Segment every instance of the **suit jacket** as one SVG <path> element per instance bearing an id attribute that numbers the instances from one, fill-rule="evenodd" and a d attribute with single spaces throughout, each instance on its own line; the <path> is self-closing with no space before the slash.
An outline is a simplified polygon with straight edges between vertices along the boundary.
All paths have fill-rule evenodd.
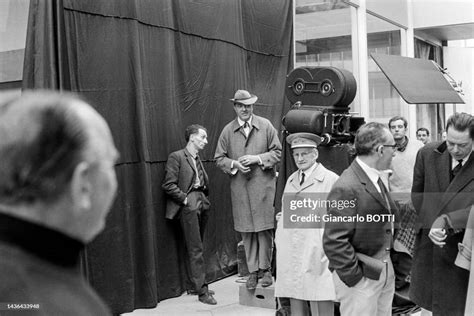
<path id="1" fill-rule="evenodd" d="M 463 315 L 467 289 L 468 272 L 455 266 L 454 262 L 458 252 L 458 243 L 462 242 L 463 231 L 449 234 L 444 247 L 435 246 L 428 237 L 429 229 L 436 218 L 442 214 L 447 214 L 456 228 L 465 227 L 469 213 L 469 208 L 474 202 L 474 155 L 473 153 L 455 178 L 450 182 L 451 157 L 444 142 L 428 143 L 418 153 L 414 169 L 414 177 L 412 191 L 412 201 L 418 214 L 420 226 L 416 238 L 410 289 L 410 296 L 413 301 L 422 307 L 437 313 L 445 315 Z"/>
<path id="2" fill-rule="evenodd" d="M 328 207 L 328 214 L 335 216 L 349 216 L 353 218 L 358 215 L 365 220 L 359 220 L 344 222 L 326 222 L 323 238 L 324 250 L 329 260 L 329 268 L 336 271 L 341 280 L 349 287 L 356 285 L 364 276 L 368 278 L 378 280 L 385 265 L 383 260 L 388 258 L 393 244 L 392 221 L 388 219 L 370 222 L 366 221 L 371 215 L 395 215 L 397 209 L 392 199 L 388 197 L 390 205 L 390 211 L 386 202 L 358 163 L 355 159 L 350 166 L 343 172 L 331 190 L 328 196 L 328 201 L 354 201 L 354 203 L 346 203 L 345 207 Z"/>
<path id="3" fill-rule="evenodd" d="M 170 154 L 168 158 L 165 170 L 165 176 L 162 185 L 162 187 L 168 197 L 167 201 L 166 218 L 173 219 L 177 214 L 182 206 L 187 195 L 191 190 L 195 181 L 196 175 L 196 170 L 194 167 L 193 158 L 189 152 L 185 149 L 181 149 Z M 207 174 L 200 159 L 198 158 L 196 163 L 200 165 L 203 172 L 204 182 L 204 193 L 208 196 L 208 184 L 209 182 Z"/>

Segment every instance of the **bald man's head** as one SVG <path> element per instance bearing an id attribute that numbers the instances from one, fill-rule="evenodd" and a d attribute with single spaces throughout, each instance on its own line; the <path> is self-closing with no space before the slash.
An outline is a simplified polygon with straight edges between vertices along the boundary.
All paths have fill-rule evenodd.
<path id="1" fill-rule="evenodd" d="M 0 199 L 1 211 L 48 225 L 87 242 L 103 228 L 106 215 L 110 207 L 117 188 L 114 165 L 117 158 L 117 154 L 108 125 L 100 114 L 89 105 L 73 94 L 48 91 L 29 91 L 16 98 L 0 96 Z"/>
<path id="2" fill-rule="evenodd" d="M 65 189 L 65 185 L 70 179 L 74 168 L 81 159 L 87 144 L 87 135 L 82 123 L 77 117 L 77 111 L 71 107 L 78 100 L 71 95 L 42 91 L 44 92 L 26 92 L 20 98 L 0 100 L 0 156 L 2 160 L 0 167 L 0 201 L 10 203 L 32 203 L 39 199 L 47 201 L 57 198 Z"/>

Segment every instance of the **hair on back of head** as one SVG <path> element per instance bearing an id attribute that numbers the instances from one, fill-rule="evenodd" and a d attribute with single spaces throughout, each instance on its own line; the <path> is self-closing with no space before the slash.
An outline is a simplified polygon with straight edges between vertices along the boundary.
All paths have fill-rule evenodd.
<path id="1" fill-rule="evenodd" d="M 77 164 L 81 161 L 88 141 L 87 133 L 83 124 L 73 108 L 79 98 L 72 94 L 47 91 L 26 91 L 20 97 L 3 101 L 0 96 L 0 156 L 2 160 L 0 167 L 0 202 L 7 204 L 30 204 L 37 201 L 50 202 L 55 200 L 65 191 Z"/>
<path id="2" fill-rule="evenodd" d="M 470 114 L 463 112 L 456 112 L 448 118 L 446 125 L 446 131 L 448 131 L 450 127 L 451 127 L 458 131 L 463 132 L 467 130 L 469 130 L 469 134 L 471 139 L 474 139 L 474 117 Z"/>
<path id="3" fill-rule="evenodd" d="M 371 122 L 361 126 L 358 130 L 355 137 L 355 147 L 356 155 L 361 156 L 365 155 L 369 155 L 375 148 L 387 140 L 387 128 L 384 124 L 376 122 Z"/>

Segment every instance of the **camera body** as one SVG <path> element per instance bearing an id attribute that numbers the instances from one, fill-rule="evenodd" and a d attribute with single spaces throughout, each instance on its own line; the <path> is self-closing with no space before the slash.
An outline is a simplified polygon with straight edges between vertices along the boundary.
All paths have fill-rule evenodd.
<path id="1" fill-rule="evenodd" d="M 361 125 L 365 123 L 364 118 L 353 116 L 349 114 L 349 105 L 353 100 L 356 94 L 357 88 L 357 84 L 352 73 L 346 70 L 333 67 L 301 67 L 293 70 L 287 75 L 286 84 L 286 95 L 289 101 L 293 104 L 292 108 L 286 115 L 283 120 L 283 124 L 289 133 L 304 132 L 314 133 L 325 138 L 323 144 L 330 145 L 330 144 L 351 142 L 354 138 L 354 134 Z"/>

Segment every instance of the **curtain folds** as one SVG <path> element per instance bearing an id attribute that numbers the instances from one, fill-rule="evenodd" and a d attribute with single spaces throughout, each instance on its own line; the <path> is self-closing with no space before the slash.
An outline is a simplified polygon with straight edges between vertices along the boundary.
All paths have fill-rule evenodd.
<path id="1" fill-rule="evenodd" d="M 181 294 L 187 286 L 184 249 L 179 231 L 172 222 L 165 220 L 165 197 L 160 187 L 168 154 L 185 146 L 184 130 L 187 125 L 197 122 L 208 129 L 209 143 L 201 155 L 210 178 L 211 215 L 205 238 L 205 254 L 208 282 L 236 272 L 238 236 L 233 229 L 228 177 L 216 168 L 212 158 L 221 129 L 235 116 L 230 100 L 236 89 L 245 88 L 260 97 L 254 112 L 271 120 L 278 130 L 281 126 L 281 117 L 288 108 L 284 93 L 286 74 L 291 66 L 292 0 L 277 1 L 206 0 L 202 1 L 180 0 L 153 1 L 149 0 L 31 0 L 24 69 L 24 89 L 46 88 L 75 91 L 92 104 L 109 122 L 120 156 L 116 169 L 119 183 L 118 195 L 107 220 L 107 228 L 87 249 L 84 257 L 88 279 L 116 314 L 139 308 L 153 307 L 161 300 Z"/>

